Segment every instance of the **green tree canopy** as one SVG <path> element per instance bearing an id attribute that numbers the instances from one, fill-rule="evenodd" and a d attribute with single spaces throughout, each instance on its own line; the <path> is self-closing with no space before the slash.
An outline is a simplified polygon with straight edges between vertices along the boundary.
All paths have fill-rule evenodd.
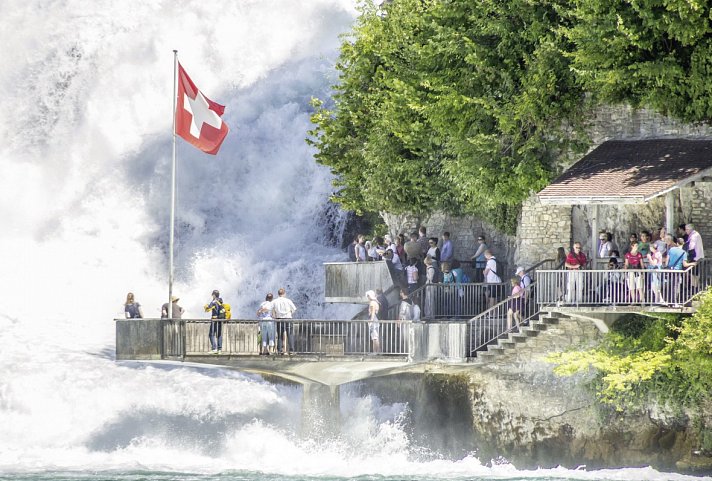
<path id="1" fill-rule="evenodd" d="M 344 39 L 337 68 L 340 75 L 330 107 L 317 100 L 311 141 L 317 148 L 316 159 L 338 174 L 336 200 L 353 210 L 425 213 L 440 209 L 456 213 L 473 213 L 512 232 L 519 204 L 533 190 L 544 188 L 554 172 L 557 156 L 583 143 L 577 120 L 584 99 L 565 56 L 565 40 L 557 31 L 562 22 L 553 3 L 525 0 L 484 0 L 476 2 L 457 0 L 398 0 L 385 6 L 383 12 L 366 5 L 352 33 Z"/>
<path id="2" fill-rule="evenodd" d="M 437 210 L 477 215 L 512 233 L 521 201 L 533 191 L 543 188 L 557 172 L 562 157 L 580 153 L 587 145 L 581 121 L 589 101 L 645 106 L 687 121 L 705 121 L 712 118 L 712 38 L 710 30 L 710 4 L 697 0 L 406 0 L 392 0 L 379 9 L 366 3 L 351 33 L 344 37 L 337 69 L 340 79 L 328 104 L 317 99 L 309 142 L 317 148 L 316 161 L 330 167 L 337 176 L 335 199 L 348 209 L 359 211 L 423 214 Z"/>
<path id="3" fill-rule="evenodd" d="M 625 102 L 637 106 L 645 106 L 686 121 L 709 121 L 712 117 L 712 33 L 710 25 L 712 12 L 709 2 L 698 0 L 576 0 L 571 11 L 574 20 L 565 33 L 575 47 L 572 51 L 573 65 L 578 75 L 588 90 L 605 102 Z"/>

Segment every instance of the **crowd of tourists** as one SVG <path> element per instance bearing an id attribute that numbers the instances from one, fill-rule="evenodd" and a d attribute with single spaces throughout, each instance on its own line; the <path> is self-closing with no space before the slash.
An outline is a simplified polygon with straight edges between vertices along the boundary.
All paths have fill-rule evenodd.
<path id="1" fill-rule="evenodd" d="M 592 266 L 582 249 L 580 242 L 575 242 L 572 249 L 563 259 L 563 267 L 569 272 L 564 293 L 564 286 L 559 286 L 559 299 L 571 303 L 578 303 L 582 301 L 585 289 L 593 291 L 600 302 L 605 304 L 628 303 L 654 303 L 664 305 L 671 304 L 676 305 L 687 300 L 681 298 L 684 291 L 692 292 L 699 284 L 698 264 L 704 257 L 704 248 L 701 236 L 695 229 L 694 224 L 680 224 L 675 233 L 668 233 L 664 227 L 655 230 L 655 235 L 646 230 L 639 233 L 631 233 L 622 256 L 610 232 L 600 231 L 595 262 L 601 262 L 604 266 L 596 265 Z M 596 268 L 603 267 L 609 271 L 604 278 L 597 277 L 596 285 L 587 286 L 582 271 L 590 267 Z M 674 272 L 654 272 L 663 269 L 667 271 L 681 271 L 689 269 L 689 275 L 683 276 Z M 559 258 L 564 256 L 563 249 L 560 249 Z M 653 270 L 649 275 L 645 275 L 645 270 Z M 593 280 L 587 282 L 592 285 Z"/>

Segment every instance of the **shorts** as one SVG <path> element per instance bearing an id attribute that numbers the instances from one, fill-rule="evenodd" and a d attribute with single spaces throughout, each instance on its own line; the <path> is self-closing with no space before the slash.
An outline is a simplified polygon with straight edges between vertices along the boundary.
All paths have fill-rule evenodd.
<path id="1" fill-rule="evenodd" d="M 368 326 L 369 328 L 369 336 L 372 341 L 378 341 L 379 339 L 379 331 L 380 323 L 376 322 L 369 322 Z"/>

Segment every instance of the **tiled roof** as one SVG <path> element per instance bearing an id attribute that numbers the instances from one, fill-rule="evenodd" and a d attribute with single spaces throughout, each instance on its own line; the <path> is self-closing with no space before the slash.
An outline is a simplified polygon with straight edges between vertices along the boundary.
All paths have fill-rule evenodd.
<path id="1" fill-rule="evenodd" d="M 567 199 L 571 204 L 584 203 L 620 203 L 643 202 L 662 194 L 672 188 L 694 180 L 706 174 L 712 167 L 712 140 L 657 139 L 653 140 L 621 141 L 608 141 L 599 146 L 573 165 L 538 194 L 542 203 L 561 203 Z"/>

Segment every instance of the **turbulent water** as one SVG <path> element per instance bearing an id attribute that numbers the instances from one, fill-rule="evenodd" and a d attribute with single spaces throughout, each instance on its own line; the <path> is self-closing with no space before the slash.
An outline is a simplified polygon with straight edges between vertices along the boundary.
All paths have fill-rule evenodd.
<path id="1" fill-rule="evenodd" d="M 328 170 L 315 164 L 305 143 L 310 96 L 328 97 L 339 34 L 349 29 L 357 13 L 348 0 L 303 0 L 177 1 L 3 0 L 0 5 L 3 64 L 0 74 L 3 107 L 0 116 L 0 219 L 0 480 L 166 480 L 379 479 L 390 480 L 501 479 L 686 479 L 645 468 L 589 472 L 560 469 L 521 471 L 508 463 L 477 459 L 476 451 L 462 459 L 448 459 L 409 440 L 404 404 L 383 404 L 378 398 L 345 391 L 341 398 L 342 424 L 339 435 L 303 435 L 300 389 L 227 370 L 185 365 L 114 362 L 114 318 L 120 316 L 126 292 L 134 291 L 147 317 L 156 317 L 167 295 L 167 247 L 169 214 L 173 48 L 193 80 L 211 98 L 224 104 L 231 132 L 217 157 L 204 155 L 179 140 L 176 267 L 176 292 L 190 317 L 202 317 L 201 307 L 213 289 L 220 289 L 237 317 L 252 316 L 263 294 L 284 285 L 304 318 L 349 314 L 323 305 L 323 261 L 343 259 L 344 254 L 335 247 L 346 217 L 328 202 L 331 178 Z"/>

